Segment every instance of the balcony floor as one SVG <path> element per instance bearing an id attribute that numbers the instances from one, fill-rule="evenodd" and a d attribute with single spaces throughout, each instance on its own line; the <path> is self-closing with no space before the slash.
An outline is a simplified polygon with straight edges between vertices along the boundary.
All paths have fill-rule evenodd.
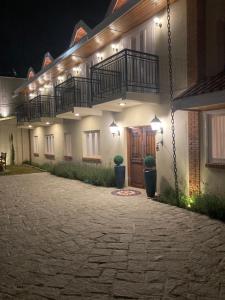
<path id="1" fill-rule="evenodd" d="M 98 109 L 94 108 L 84 107 L 75 107 L 74 106 L 73 111 L 70 111 L 59 114 L 56 115 L 57 118 L 62 119 L 66 119 L 79 120 L 83 117 L 88 116 L 102 116 L 102 111 Z"/>
<path id="2" fill-rule="evenodd" d="M 115 99 L 116 100 L 107 101 L 95 104 L 93 107 L 104 111 L 120 112 L 125 108 L 141 105 L 144 103 L 160 103 L 159 94 L 147 93 L 143 93 L 127 92 L 125 96 L 126 97 Z"/>

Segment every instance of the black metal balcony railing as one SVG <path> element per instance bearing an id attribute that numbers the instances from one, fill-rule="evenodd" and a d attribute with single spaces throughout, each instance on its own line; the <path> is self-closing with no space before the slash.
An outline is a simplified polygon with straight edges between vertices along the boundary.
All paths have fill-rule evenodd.
<path id="1" fill-rule="evenodd" d="M 38 121 L 43 117 L 54 117 L 54 97 L 52 96 L 44 95 L 40 95 L 27 102 L 26 102 L 21 105 L 19 105 L 16 109 L 17 122 L 18 124 L 26 122 Z"/>
<path id="2" fill-rule="evenodd" d="M 97 88 L 92 89 L 92 100 L 93 104 L 109 101 L 123 96 L 127 92 L 152 93 L 150 92 L 157 93 L 159 90 L 159 60 L 158 56 L 150 54 L 127 49 L 125 49 L 95 65 L 91 69 L 91 76 L 93 81 L 98 81 Z"/>
<path id="3" fill-rule="evenodd" d="M 92 87 L 91 79 L 82 77 L 71 77 L 67 79 L 67 80 L 60 84 L 55 87 L 55 110 L 56 114 L 64 113 L 65 112 L 72 111 L 74 106 L 75 107 L 90 107 L 91 105 L 91 85 Z"/>
<path id="4" fill-rule="evenodd" d="M 54 117 L 54 98 L 53 96 L 45 95 L 40 95 L 34 98 L 29 101 L 29 115 L 30 121 L 37 121 L 41 119 L 43 117 Z"/>
<path id="5" fill-rule="evenodd" d="M 20 124 L 27 122 L 29 122 L 29 116 L 28 103 L 24 103 L 16 107 L 16 113 L 17 123 Z"/>

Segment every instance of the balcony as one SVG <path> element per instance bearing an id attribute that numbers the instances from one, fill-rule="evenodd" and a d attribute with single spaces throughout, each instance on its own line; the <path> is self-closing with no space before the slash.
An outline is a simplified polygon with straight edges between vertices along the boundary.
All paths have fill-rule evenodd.
<path id="1" fill-rule="evenodd" d="M 93 83 L 92 83 L 90 78 L 78 77 L 70 77 L 65 81 L 55 87 L 55 113 L 58 118 L 73 119 L 79 119 L 83 116 L 92 115 L 102 115 L 101 111 L 91 108 L 91 95 L 92 87 Z"/>
<path id="2" fill-rule="evenodd" d="M 159 60 L 158 56 L 150 54 L 127 49 L 125 49 L 95 65 L 91 69 L 92 80 L 98 83 L 92 87 L 92 105 L 99 107 L 104 107 L 107 101 L 118 106 L 118 99 L 121 103 L 121 99 L 127 99 L 126 104 L 132 105 L 136 105 L 144 101 L 150 101 L 155 102 L 155 98 L 158 98 L 157 94 L 159 91 Z"/>
<path id="3" fill-rule="evenodd" d="M 16 107 L 16 112 L 17 124 L 20 126 L 24 125 L 29 122 L 29 114 L 28 103 L 24 103 Z"/>
<path id="4" fill-rule="evenodd" d="M 35 126 L 39 126 L 44 125 L 47 123 L 51 123 L 55 115 L 54 110 L 54 97 L 52 96 L 44 95 L 40 95 L 27 102 L 26 102 L 20 105 L 16 108 L 17 124 L 21 127 L 27 127 L 29 123 L 31 123 Z"/>
<path id="5" fill-rule="evenodd" d="M 38 122 L 42 121 L 43 118 L 54 118 L 55 115 L 54 110 L 54 98 L 53 96 L 45 95 L 40 95 L 36 97 L 29 101 L 29 120 L 32 122 Z"/>

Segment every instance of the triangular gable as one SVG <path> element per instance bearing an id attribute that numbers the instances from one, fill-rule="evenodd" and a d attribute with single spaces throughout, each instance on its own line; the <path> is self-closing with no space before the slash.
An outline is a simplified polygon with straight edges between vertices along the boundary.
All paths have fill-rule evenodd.
<path id="1" fill-rule="evenodd" d="M 108 16 L 112 14 L 116 11 L 123 7 L 124 5 L 128 3 L 129 0 L 112 0 L 107 11 L 106 16 Z"/>
<path id="2" fill-rule="evenodd" d="M 84 37 L 88 38 L 89 35 L 91 31 L 90 27 L 84 22 L 82 20 L 78 22 L 75 27 L 73 33 L 70 44 L 70 48 L 71 47 L 75 44 L 82 40 Z"/>
<path id="3" fill-rule="evenodd" d="M 34 77 L 35 76 L 35 72 L 31 66 L 28 70 L 27 75 L 28 80 Z"/>
<path id="4" fill-rule="evenodd" d="M 44 56 L 43 63 L 42 64 L 42 68 L 44 68 L 53 62 L 53 58 L 49 52 L 47 52 Z"/>

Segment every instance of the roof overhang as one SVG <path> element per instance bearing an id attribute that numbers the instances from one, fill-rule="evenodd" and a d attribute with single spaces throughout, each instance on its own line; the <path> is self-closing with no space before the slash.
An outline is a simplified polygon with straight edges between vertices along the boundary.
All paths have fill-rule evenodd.
<path id="1" fill-rule="evenodd" d="M 28 80 L 15 91 L 15 93 L 25 93 L 29 91 L 28 86 L 35 83 L 37 88 L 42 85 L 38 83 L 38 79 L 43 75 L 52 80 L 61 74 L 63 69 L 72 69 L 75 65 L 81 63 L 85 59 L 111 42 L 117 39 L 125 33 L 137 26 L 141 24 L 166 7 L 166 0 L 158 0 L 157 2 L 148 0 L 131 0 L 119 10 L 110 15 L 106 18 L 92 30 L 91 34 L 88 40 L 84 40 L 70 48 L 61 55 L 50 65 L 36 74 L 34 77 Z M 178 0 L 171 0 L 172 4 Z M 60 64 L 60 68 L 56 67 Z"/>
<path id="2" fill-rule="evenodd" d="M 203 111 L 219 109 L 224 109 L 225 107 L 225 90 L 220 90 L 222 91 L 218 91 L 210 93 L 209 93 L 193 96 L 181 98 L 174 101 L 174 110 L 194 110 Z"/>

